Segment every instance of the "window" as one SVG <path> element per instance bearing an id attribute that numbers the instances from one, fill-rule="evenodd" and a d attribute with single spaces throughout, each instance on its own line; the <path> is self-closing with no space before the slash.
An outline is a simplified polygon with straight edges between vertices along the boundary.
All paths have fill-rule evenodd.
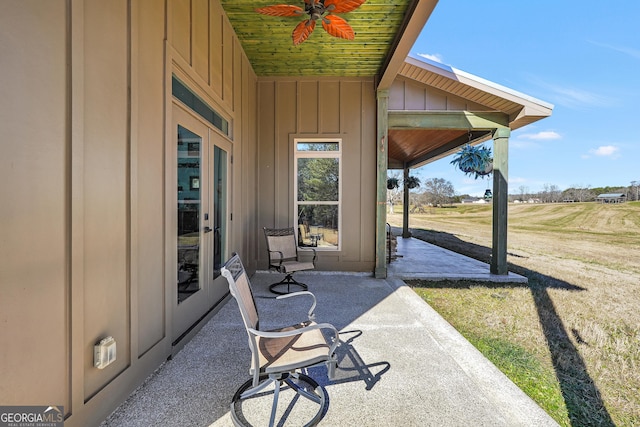
<path id="1" fill-rule="evenodd" d="M 172 95 L 181 101 L 187 106 L 222 132 L 227 136 L 229 136 L 229 123 L 217 112 L 208 105 L 184 84 L 174 75 L 172 77 Z"/>
<path id="2" fill-rule="evenodd" d="M 340 231 L 341 217 L 340 201 L 341 191 L 341 140 L 311 139 L 295 139 L 294 143 L 295 171 L 295 185 L 296 199 L 294 205 L 298 229 L 298 244 L 302 247 L 312 247 L 322 250 L 339 250 L 341 239 Z"/>

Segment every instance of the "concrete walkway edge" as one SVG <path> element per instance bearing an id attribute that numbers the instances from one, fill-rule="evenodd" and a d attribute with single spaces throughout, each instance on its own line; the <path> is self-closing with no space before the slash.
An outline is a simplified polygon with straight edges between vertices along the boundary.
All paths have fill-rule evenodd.
<path id="1" fill-rule="evenodd" d="M 499 409 L 512 425 L 541 426 L 558 425 L 555 421 L 534 401 L 519 388 L 437 312 L 401 280 L 396 278 L 390 278 L 386 280 L 407 305 L 414 307 L 414 312 L 425 325 L 425 328 L 450 356 L 453 362 L 457 364 L 482 391 L 486 398 L 490 400 L 491 405 Z"/>

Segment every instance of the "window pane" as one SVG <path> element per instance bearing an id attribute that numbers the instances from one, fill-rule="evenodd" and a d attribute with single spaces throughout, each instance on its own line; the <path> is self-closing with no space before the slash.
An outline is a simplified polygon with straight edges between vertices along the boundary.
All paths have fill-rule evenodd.
<path id="1" fill-rule="evenodd" d="M 227 216 L 227 152 L 215 145 L 214 152 L 214 190 L 213 190 L 214 204 L 214 277 L 220 276 L 220 269 L 227 257 L 225 243 L 227 240 L 227 224 L 226 220 Z"/>
<path id="2" fill-rule="evenodd" d="M 200 245 L 200 228 L 201 204 L 200 182 L 201 174 L 201 148 L 202 138 L 198 135 L 183 127 L 178 125 L 177 134 L 177 188 L 178 192 L 177 205 L 177 271 L 178 275 L 177 279 L 178 303 L 181 303 L 200 289 L 200 277 L 201 271 L 199 267 Z"/>
<path id="3" fill-rule="evenodd" d="M 325 248 L 338 247 L 338 217 L 338 205 L 298 205 L 298 236 L 299 246 L 327 247 Z"/>
<path id="4" fill-rule="evenodd" d="M 339 143 L 335 142 L 315 143 L 301 142 L 297 142 L 297 151 L 337 151 L 339 150 Z"/>
<path id="5" fill-rule="evenodd" d="M 214 110 L 210 107 L 174 76 L 172 76 L 172 95 L 184 103 L 206 120 L 212 124 L 226 135 L 229 136 L 228 122 Z"/>
<path id="6" fill-rule="evenodd" d="M 339 191 L 339 159 L 335 158 L 298 158 L 298 201 L 338 201 Z"/>

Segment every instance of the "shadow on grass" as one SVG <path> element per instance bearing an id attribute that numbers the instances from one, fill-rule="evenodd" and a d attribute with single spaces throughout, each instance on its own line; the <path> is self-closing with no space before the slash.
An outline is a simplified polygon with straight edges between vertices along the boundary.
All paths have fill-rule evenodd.
<path id="1" fill-rule="evenodd" d="M 586 291 L 585 288 L 509 263 L 509 270 L 528 278 L 529 284 L 513 283 L 491 283 L 481 282 L 482 286 L 493 286 L 497 288 L 512 287 L 528 287 L 532 294 L 551 356 L 557 380 L 558 380 L 572 426 L 596 425 L 601 426 L 615 426 L 605 406 L 598 388 L 589 374 L 584 360 L 571 340 L 569 333 L 557 311 L 547 289 L 561 289 L 574 292 Z M 463 241 L 451 234 L 428 230 L 412 229 L 413 237 L 470 257 L 488 263 L 491 257 L 491 248 Z M 428 288 L 460 288 L 469 287 L 478 283 L 448 281 L 436 282 L 420 281 L 420 286 Z M 508 254 L 512 256 L 519 256 L 515 254 Z"/>

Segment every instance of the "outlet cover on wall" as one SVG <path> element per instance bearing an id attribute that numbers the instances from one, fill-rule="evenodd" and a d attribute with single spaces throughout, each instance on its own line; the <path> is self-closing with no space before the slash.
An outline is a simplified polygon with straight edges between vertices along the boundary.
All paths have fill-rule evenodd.
<path id="1" fill-rule="evenodd" d="M 116 340 L 110 336 L 103 339 L 94 346 L 94 366 L 99 369 L 103 369 L 107 366 L 112 363 L 116 360 Z"/>

